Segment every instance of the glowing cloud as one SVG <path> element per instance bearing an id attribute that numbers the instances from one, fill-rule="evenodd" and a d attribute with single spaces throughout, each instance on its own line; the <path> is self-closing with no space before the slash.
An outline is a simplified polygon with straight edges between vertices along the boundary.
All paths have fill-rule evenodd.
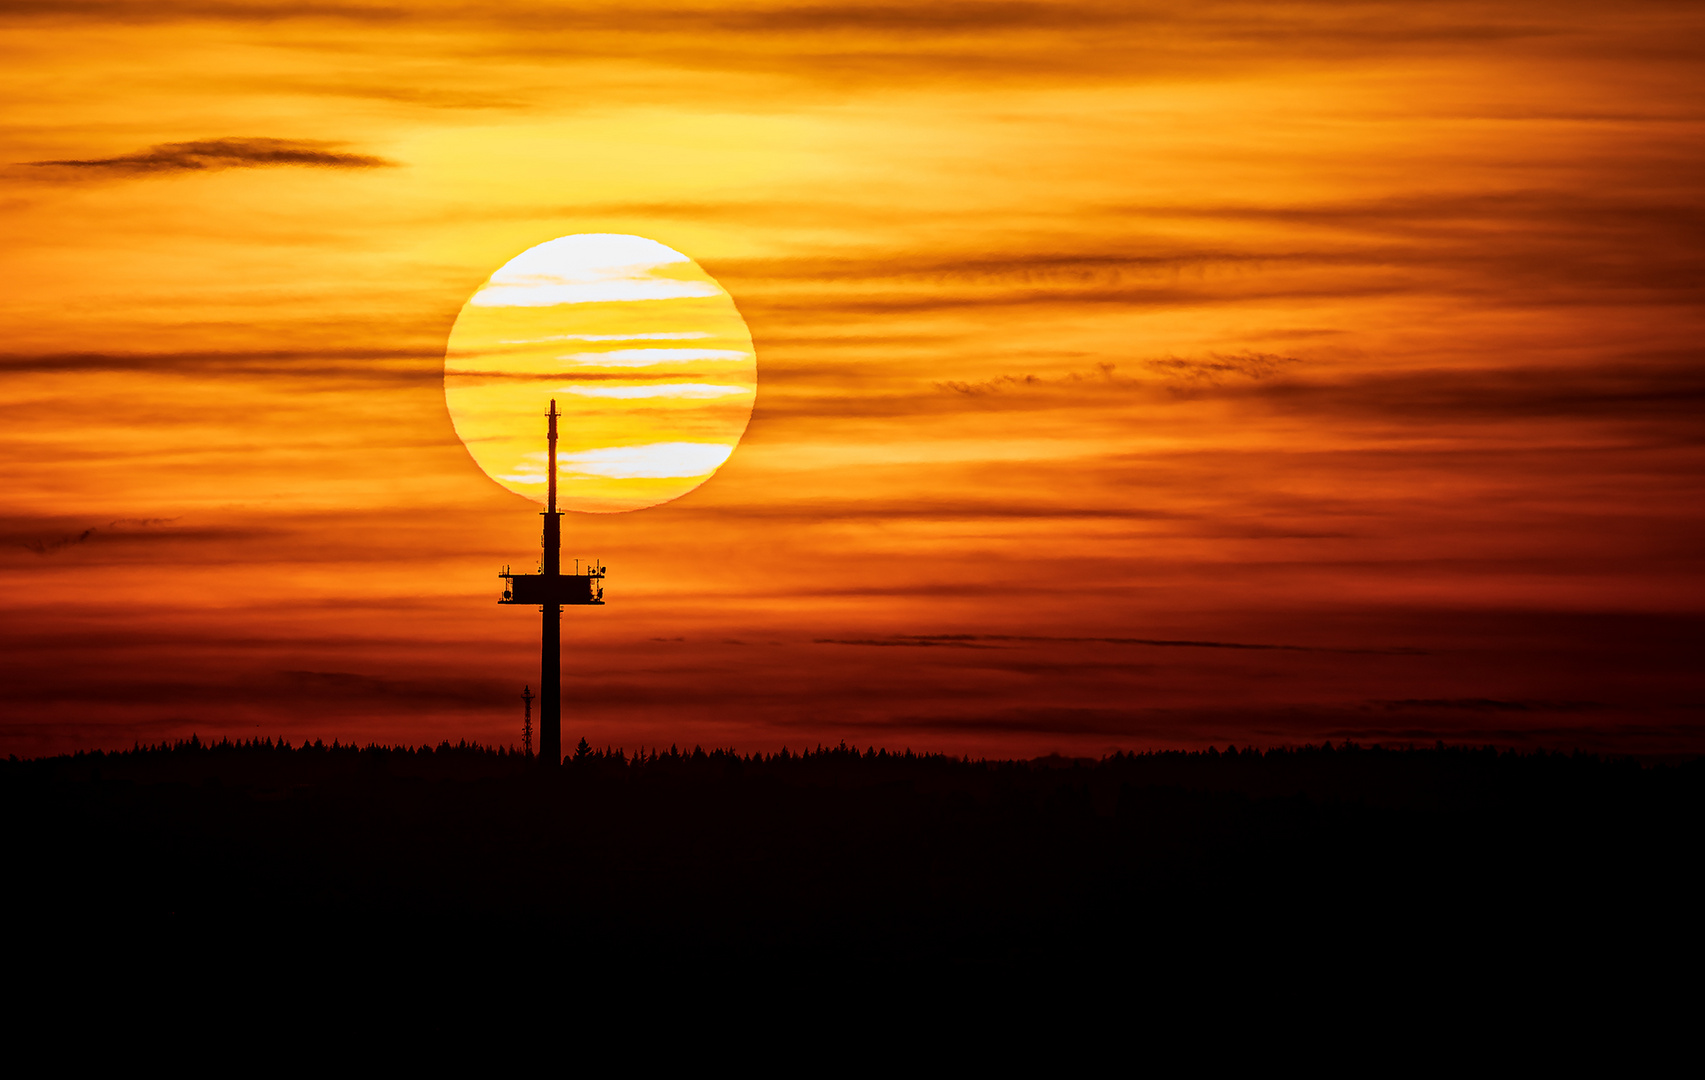
<path id="1" fill-rule="evenodd" d="M 742 351 L 709 349 L 640 348 L 570 354 L 558 357 L 559 360 L 572 361 L 583 366 L 618 367 L 638 367 L 669 363 L 708 361 L 745 361 L 751 359 L 751 354 Z"/>
<path id="2" fill-rule="evenodd" d="M 692 261 L 660 243 L 639 237 L 614 234 L 580 234 L 551 241 L 524 252 L 494 274 L 469 303 L 486 307 L 534 307 L 582 303 L 657 300 L 715 296 L 721 291 L 714 283 L 668 277 L 659 271 Z"/>
<path id="3" fill-rule="evenodd" d="M 721 444 L 672 442 L 643 445 L 590 449 L 559 457 L 559 469 L 564 472 L 618 479 L 666 479 L 708 476 L 727 461 L 733 447 Z"/>
<path id="4" fill-rule="evenodd" d="M 580 341 L 624 341 L 647 340 L 677 340 L 700 339 L 711 336 L 707 332 L 687 331 L 676 332 L 613 334 L 565 334 L 553 335 L 543 338 L 503 340 L 501 344 L 530 344 L 548 341 L 573 340 Z"/>
<path id="5" fill-rule="evenodd" d="M 569 386 L 560 388 L 559 392 L 582 396 L 621 399 L 667 398 L 688 399 L 706 399 L 754 393 L 751 387 L 696 383 L 675 383 L 632 386 L 599 387 L 589 386 Z"/>

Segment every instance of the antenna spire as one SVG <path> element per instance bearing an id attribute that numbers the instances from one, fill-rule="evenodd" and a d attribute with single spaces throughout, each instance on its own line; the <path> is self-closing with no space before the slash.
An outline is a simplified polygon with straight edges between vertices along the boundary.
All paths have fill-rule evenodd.
<path id="1" fill-rule="evenodd" d="M 557 513 L 557 443 L 558 439 L 557 420 L 559 414 L 556 408 L 555 400 L 551 398 L 548 416 L 548 476 L 547 513 Z"/>

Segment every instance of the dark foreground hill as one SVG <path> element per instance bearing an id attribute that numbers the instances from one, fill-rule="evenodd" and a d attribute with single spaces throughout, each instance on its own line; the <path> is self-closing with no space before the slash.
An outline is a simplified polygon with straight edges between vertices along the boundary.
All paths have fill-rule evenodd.
<path id="1" fill-rule="evenodd" d="M 690 955 L 883 964 L 895 958 L 978 969 L 1032 961 L 1085 963 L 1244 950 L 1287 940 L 1306 952 L 1351 942 L 1375 957 L 1422 942 L 1551 942 L 1569 951 L 1671 949 L 1690 933 L 1705 805 L 1705 762 L 1653 765 L 1588 756 L 1459 748 L 1391 749 L 1345 747 L 1121 755 L 1100 761 L 980 762 L 839 748 L 767 757 L 698 750 L 632 758 L 588 750 L 555 771 L 508 752 L 452 745 L 418 749 L 192 743 L 1 764 L 13 927 L 164 933 L 286 926 L 336 928 L 352 941 L 451 933 L 514 944 L 544 940 L 582 960 Z"/>

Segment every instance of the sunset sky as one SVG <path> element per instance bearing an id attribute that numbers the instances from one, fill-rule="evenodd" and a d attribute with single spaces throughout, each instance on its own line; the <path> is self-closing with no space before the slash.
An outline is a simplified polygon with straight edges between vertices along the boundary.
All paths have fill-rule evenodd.
<path id="1" fill-rule="evenodd" d="M 605 563 L 607 606 L 564 613 L 564 741 L 625 746 L 880 744 L 982 756 L 1305 742 L 1475 742 L 1652 753 L 1705 750 L 1705 7 L 1695 3 L 1333 3 L 549 4 L 0 1 L 0 491 L 0 753 L 41 754 L 187 736 L 519 743 L 522 685 L 537 682 L 538 615 L 498 605 L 500 568 L 538 558 L 538 505 L 487 477 L 455 433 L 444 385 L 451 327 L 488 278 L 527 248 L 574 233 L 635 234 L 687 255 L 732 298 L 756 350 L 757 392 L 744 438 L 711 480 L 661 507 L 565 518 L 565 554 Z"/>

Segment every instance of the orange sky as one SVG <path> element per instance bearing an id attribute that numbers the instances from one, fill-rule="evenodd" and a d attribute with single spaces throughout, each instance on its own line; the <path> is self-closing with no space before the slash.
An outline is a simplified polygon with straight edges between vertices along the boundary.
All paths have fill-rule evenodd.
<path id="1" fill-rule="evenodd" d="M 689 255 L 728 289 L 753 332 L 760 383 L 747 437 L 714 479 L 674 504 L 631 514 L 568 517 L 568 548 L 609 566 L 608 607 L 565 615 L 565 743 L 734 745 L 749 750 L 840 742 L 999 755 L 1252 742 L 1464 740 L 1644 751 L 1704 749 L 1705 376 L 1705 9 L 1684 3 L 640 5 L 130 2 L 0 3 L 0 465 L 0 753 L 41 753 L 189 734 L 518 742 L 520 687 L 536 680 L 536 615 L 497 606 L 499 567 L 535 557 L 537 508 L 486 479 L 455 437 L 442 394 L 443 347 L 462 304 L 496 268 L 531 245 L 575 232 L 638 233 Z"/>

